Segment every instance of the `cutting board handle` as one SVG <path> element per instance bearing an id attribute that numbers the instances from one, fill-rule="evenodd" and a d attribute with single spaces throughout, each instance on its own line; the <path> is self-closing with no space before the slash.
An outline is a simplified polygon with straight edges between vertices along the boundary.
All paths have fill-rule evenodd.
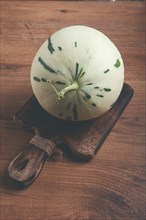
<path id="1" fill-rule="evenodd" d="M 10 177 L 18 184 L 21 186 L 25 187 L 31 184 L 38 176 L 45 162 L 53 153 L 56 147 L 54 143 L 48 139 L 46 139 L 37 135 L 36 135 L 30 140 L 29 145 L 26 149 L 25 149 L 13 159 L 8 168 L 8 172 Z"/>

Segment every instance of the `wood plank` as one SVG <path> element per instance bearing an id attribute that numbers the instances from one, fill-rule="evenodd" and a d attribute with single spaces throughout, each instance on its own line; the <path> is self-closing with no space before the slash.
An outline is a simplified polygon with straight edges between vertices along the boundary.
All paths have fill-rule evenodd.
<path id="1" fill-rule="evenodd" d="M 5 75 L 13 69 L 13 72 L 17 71 L 17 74 L 24 74 L 24 70 L 29 73 L 32 60 L 37 50 L 48 36 L 60 28 L 74 24 L 83 24 L 91 26 L 100 30 L 110 37 L 117 46 L 121 52 L 125 62 L 125 68 L 128 73 L 125 77 L 134 78 L 137 76 L 137 71 L 141 72 L 144 68 L 144 57 L 145 51 L 143 46 L 145 39 L 144 34 L 145 30 L 143 28 L 145 21 L 144 17 L 145 13 L 143 3 L 139 2 L 135 3 L 130 2 L 127 4 L 123 4 L 123 2 L 115 2 L 117 4 L 97 2 L 90 2 L 90 10 L 88 10 L 88 2 L 64 2 L 44 2 L 43 5 L 40 1 L 36 4 L 33 2 L 13 2 L 13 5 L 9 6 L 9 1 L 2 3 L 2 38 L 3 42 L 2 47 L 2 56 L 1 58 L 3 74 Z M 140 80 L 144 80 L 144 73 L 139 74 Z M 112 16 L 111 6 L 115 16 Z M 35 16 L 34 10 L 38 16 Z M 7 46 L 7 42 L 9 42 L 9 47 Z M 80 12 L 79 8 L 83 8 Z M 138 35 L 134 35 L 136 31 Z M 75 9 L 73 11 L 69 8 Z M 15 45 L 17 41 L 17 48 Z M 120 10 L 120 16 L 118 15 Z M 122 22 L 120 21 L 122 16 Z M 140 20 L 140 23 L 136 23 Z M 13 56 L 14 52 L 16 56 Z M 8 12 L 9 16 L 6 15 Z"/>
<path id="2" fill-rule="evenodd" d="M 145 170 L 146 165 L 145 154 L 145 59 L 145 9 L 144 1 L 117 1 L 113 3 L 112 1 L 72 1 L 1 1 L 1 84 L 1 144 L 0 175 L 2 180 L 1 185 L 1 220 L 40 220 L 44 219 L 48 220 L 65 220 L 74 219 L 107 220 L 111 219 L 122 220 L 143 220 L 146 218 L 145 207 L 145 200 L 146 192 L 145 185 L 146 181 Z M 32 135 L 18 126 L 12 124 L 12 116 L 25 102 L 32 94 L 30 82 L 30 66 L 35 53 L 46 38 L 55 31 L 65 26 L 79 23 L 91 26 L 100 30 L 109 36 L 114 42 L 120 50 L 123 56 L 125 65 L 125 81 L 134 88 L 134 95 L 130 103 L 118 121 L 94 159 L 87 163 L 75 160 L 69 150 L 65 149 L 63 157 L 53 158 L 46 163 L 40 175 L 34 184 L 25 190 L 21 190 L 10 183 L 6 171 L 10 162 L 21 150 L 25 148 Z"/>

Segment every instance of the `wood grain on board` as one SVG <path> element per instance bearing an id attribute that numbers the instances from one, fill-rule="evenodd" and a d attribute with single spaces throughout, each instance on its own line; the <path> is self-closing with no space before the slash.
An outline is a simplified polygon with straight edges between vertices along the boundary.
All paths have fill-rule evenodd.
<path id="1" fill-rule="evenodd" d="M 141 1 L 118 1 L 114 2 L 102 1 L 27 1 L 1 1 L 1 157 L 0 161 L 1 179 L 1 220 L 73 220 L 107 220 L 111 219 L 116 220 L 144 220 L 146 217 L 145 209 L 146 195 L 145 186 L 146 182 L 145 171 L 146 160 L 145 159 L 145 47 L 145 4 Z M 80 161 L 75 159 L 67 148 L 64 149 L 64 153 L 61 157 L 57 156 L 46 162 L 38 179 L 29 187 L 23 190 L 18 188 L 8 179 L 7 168 L 11 160 L 26 147 L 32 135 L 21 127 L 13 123 L 12 117 L 20 108 L 32 95 L 32 91 L 30 83 L 30 68 L 32 60 L 37 50 L 48 36 L 59 29 L 74 24 L 79 24 L 91 26 L 99 30 L 108 35 L 120 50 L 124 60 L 125 68 L 125 82 L 129 84 L 134 90 L 134 96 L 122 115 L 117 122 L 112 131 L 94 158 L 87 162 Z"/>

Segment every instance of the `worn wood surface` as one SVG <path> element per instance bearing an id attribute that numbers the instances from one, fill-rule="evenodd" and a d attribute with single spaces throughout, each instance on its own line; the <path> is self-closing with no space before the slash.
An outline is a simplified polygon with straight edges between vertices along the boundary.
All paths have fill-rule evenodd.
<path id="1" fill-rule="evenodd" d="M 144 220 L 146 216 L 145 210 L 146 198 L 145 183 L 146 185 L 145 168 L 146 163 L 145 156 L 145 48 L 145 21 L 144 17 L 145 11 L 145 7 L 144 2 L 127 2 L 123 1 L 113 2 L 91 2 L 86 1 L 78 2 L 69 1 L 64 2 L 58 1 L 1 1 L 1 109 L 1 177 L 1 220 L 72 220 L 107 220 L 111 219 L 116 220 Z M 6 170 L 11 160 L 21 151 L 25 148 L 32 135 L 12 122 L 12 116 L 25 102 L 32 94 L 30 83 L 30 66 L 35 53 L 45 39 L 51 34 L 58 29 L 73 24 L 82 24 L 91 26 L 98 29 L 108 35 L 115 43 L 123 55 L 125 66 L 125 81 L 133 87 L 135 92 L 133 97 L 130 103 L 118 121 L 107 139 L 104 143 L 94 159 L 89 162 L 83 162 L 75 160 L 66 149 L 66 153 L 61 157 L 55 158 L 45 164 L 41 174 L 34 184 L 24 190 L 19 189 L 8 179 Z"/>

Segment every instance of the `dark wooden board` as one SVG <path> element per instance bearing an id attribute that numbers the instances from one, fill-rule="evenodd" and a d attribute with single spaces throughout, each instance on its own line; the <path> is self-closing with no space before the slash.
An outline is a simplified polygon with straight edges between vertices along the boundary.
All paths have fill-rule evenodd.
<path id="1" fill-rule="evenodd" d="M 73 122 L 59 119 L 52 116 L 43 109 L 38 102 L 34 95 L 33 95 L 15 115 L 14 119 L 18 121 L 22 124 L 24 128 L 35 133 L 37 133 L 41 136 L 52 140 L 60 145 L 65 145 L 71 149 L 71 151 L 79 157 L 86 159 L 90 159 L 94 157 L 94 155 L 100 147 L 106 138 L 116 122 L 126 107 L 130 100 L 133 94 L 133 89 L 127 84 L 125 82 L 122 91 L 118 99 L 112 108 L 103 115 L 95 119 L 90 120 L 86 121 Z"/>
<path id="2" fill-rule="evenodd" d="M 129 102 L 133 94 L 133 90 L 128 84 L 124 84 L 122 91 L 118 99 L 114 104 L 111 109 L 101 116 L 95 119 L 84 121 L 76 121 L 76 122 L 58 119 L 52 116 L 43 109 L 38 102 L 34 96 L 29 100 L 27 102 L 14 116 L 14 121 L 18 121 L 26 128 L 30 131 L 34 131 L 35 135 L 30 141 L 27 148 L 20 153 L 13 159 L 8 168 L 9 177 L 10 176 L 14 183 L 22 187 L 28 186 L 38 177 L 47 158 L 50 158 L 56 151 L 57 147 L 61 145 L 66 147 L 67 150 L 69 147 L 73 154 L 80 158 L 88 160 L 94 157 L 95 154 L 102 144 L 112 129 L 114 125 Z"/>

